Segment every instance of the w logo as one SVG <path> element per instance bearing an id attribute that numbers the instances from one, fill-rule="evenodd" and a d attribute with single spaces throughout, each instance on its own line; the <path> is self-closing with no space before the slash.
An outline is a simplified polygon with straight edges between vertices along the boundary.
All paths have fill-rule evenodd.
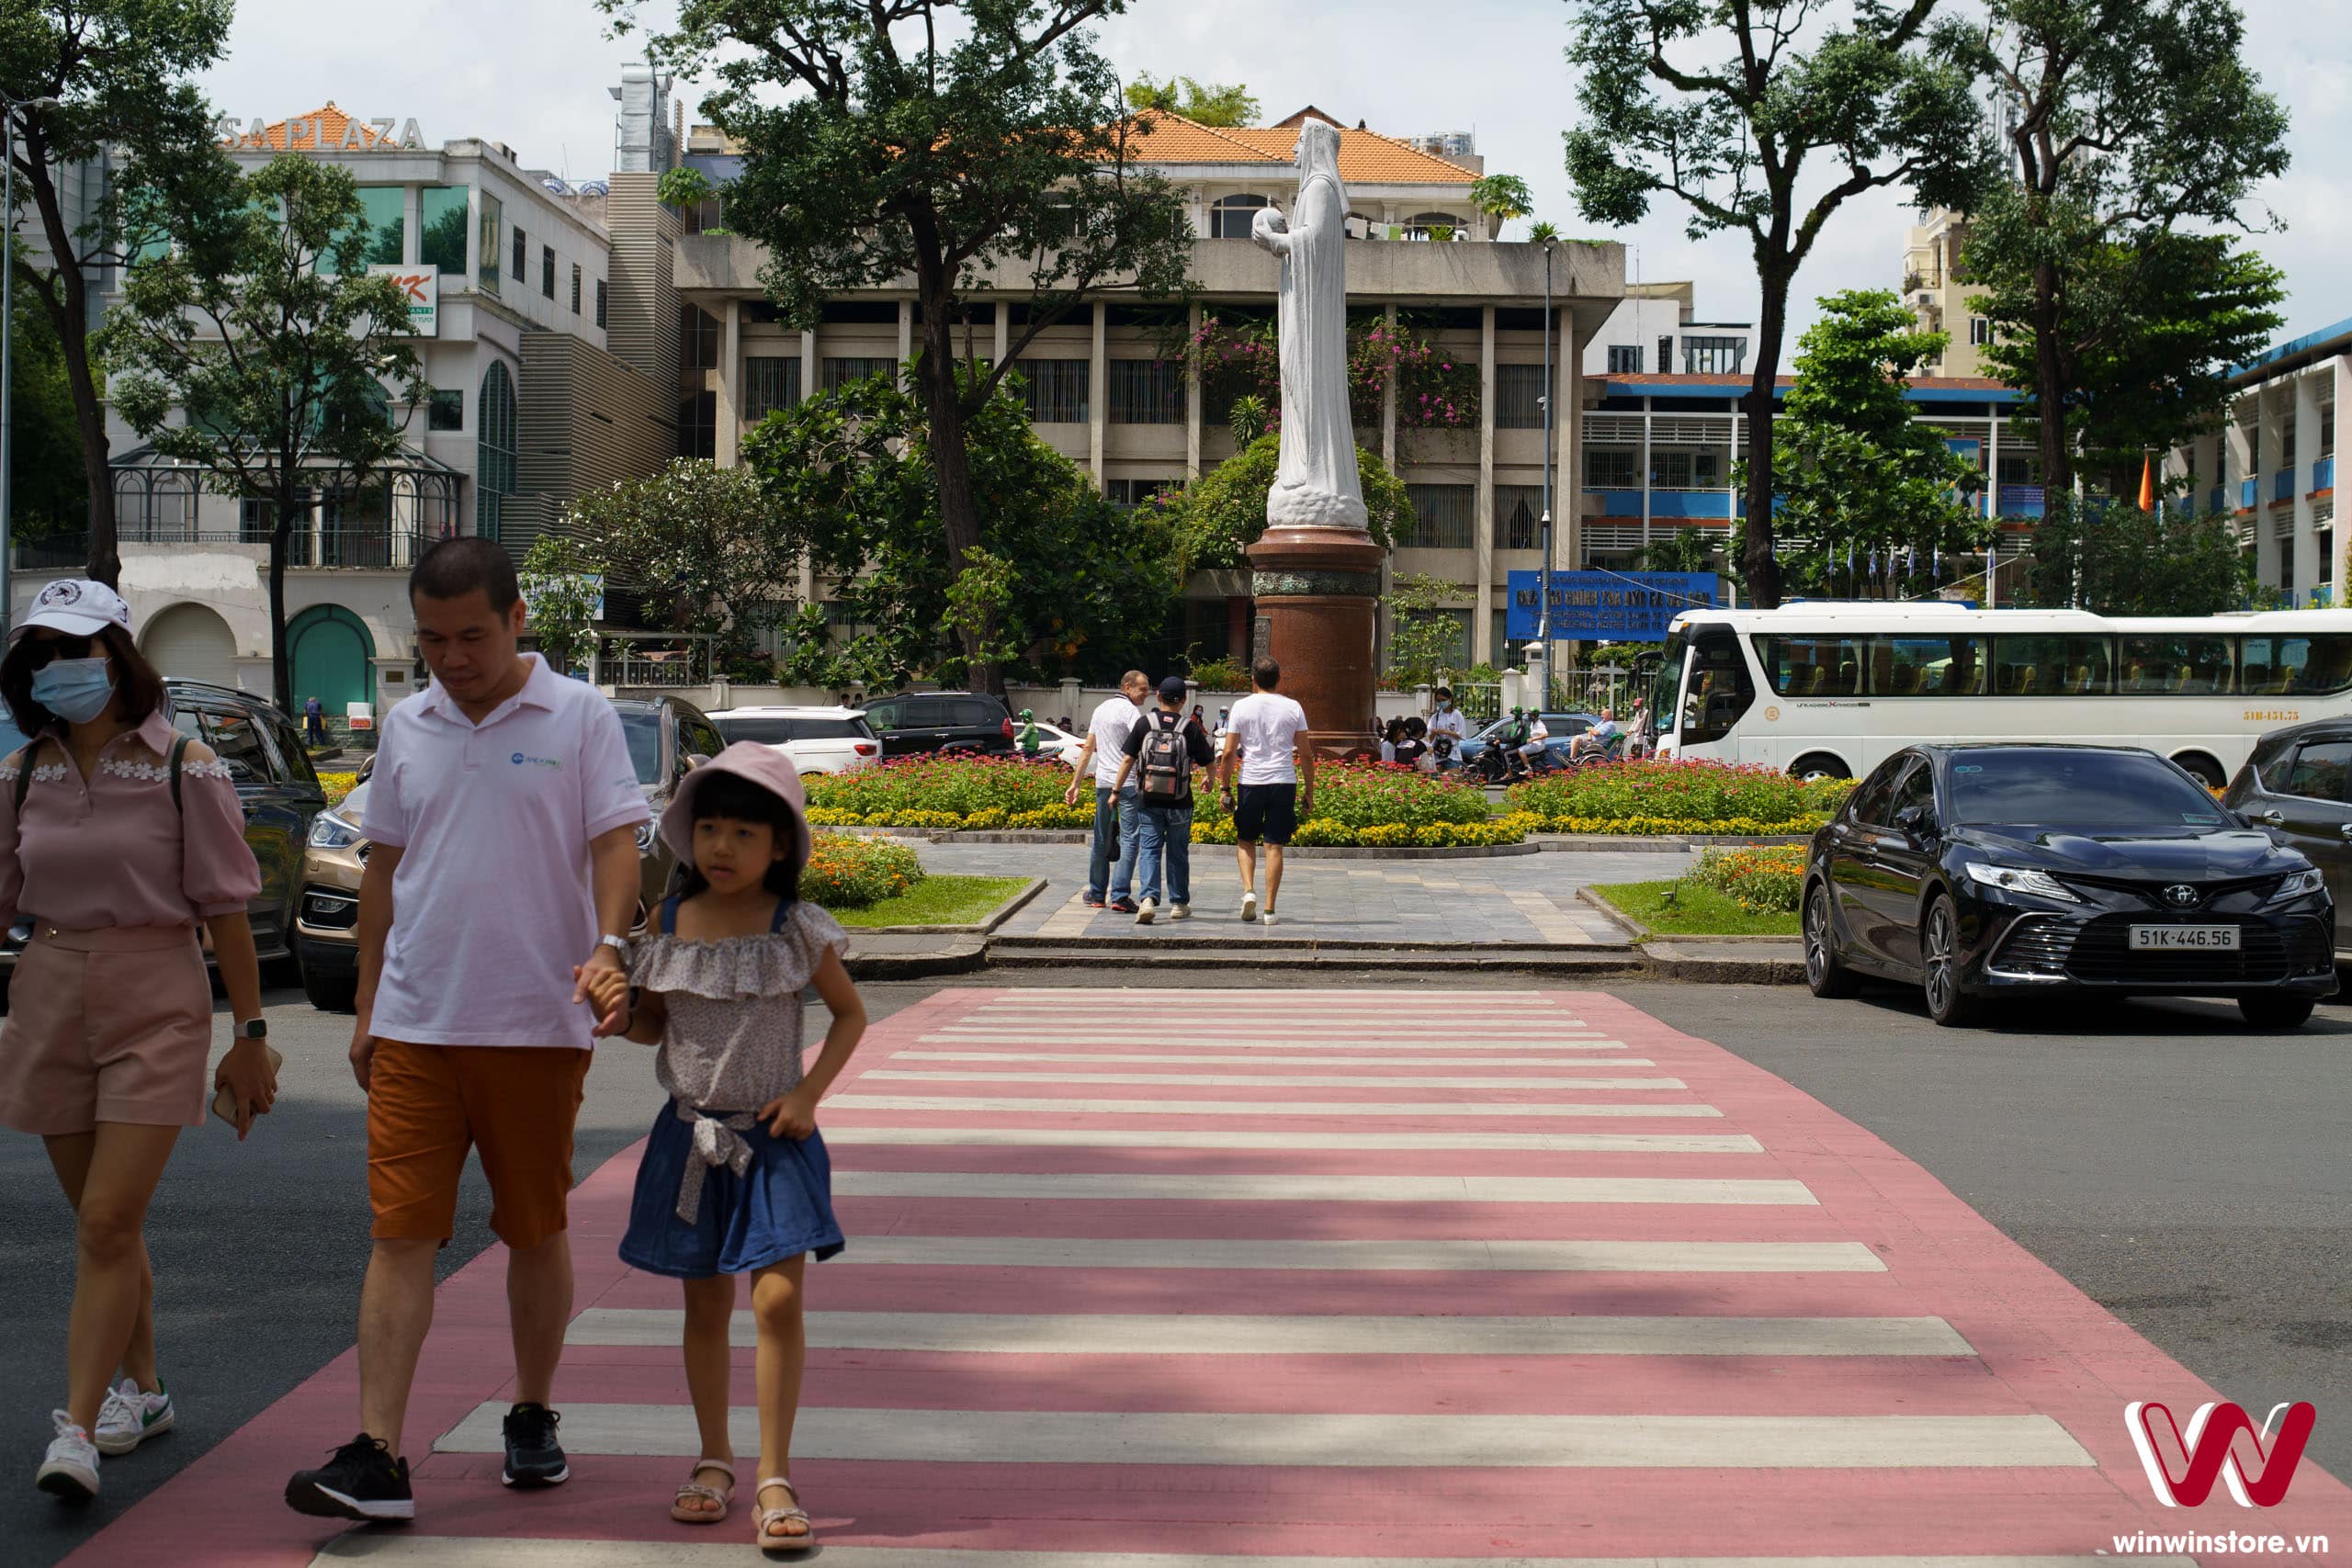
<path id="1" fill-rule="evenodd" d="M 2218 1476 L 2240 1506 L 2275 1506 L 2283 1500 L 2316 1420 L 2314 1407 L 2308 1402 L 2278 1404 L 2259 1429 L 2244 1409 L 2233 1402 L 2210 1402 L 2198 1407 L 2183 1435 L 2167 1407 L 2158 1403 L 2134 1402 L 2126 1406 L 2127 1427 L 2157 1501 L 2165 1507 L 2205 1504 Z M 2163 1426 L 2186 1460 L 2186 1469 L 2177 1480 L 2156 1450 L 2154 1417 L 2161 1417 Z M 2250 1480 L 2232 1449 L 2240 1433 L 2248 1436 L 2262 1470 Z"/>

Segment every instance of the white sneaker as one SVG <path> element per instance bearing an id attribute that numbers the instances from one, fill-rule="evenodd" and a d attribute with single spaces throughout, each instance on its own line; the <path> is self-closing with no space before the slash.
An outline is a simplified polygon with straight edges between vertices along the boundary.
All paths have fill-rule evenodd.
<path id="1" fill-rule="evenodd" d="M 36 1477 L 37 1487 L 72 1502 L 85 1503 L 95 1499 L 99 1492 L 99 1452 L 85 1429 L 75 1424 L 62 1409 L 51 1412 L 55 1436 Z"/>
<path id="2" fill-rule="evenodd" d="M 1192 917 L 1188 904 L 1180 903 L 1171 906 L 1168 918 L 1172 921 L 1187 920 Z"/>
<path id="3" fill-rule="evenodd" d="M 1263 926 L 1272 927 L 1278 923 L 1278 917 L 1272 909 L 1269 908 L 1261 916 L 1261 922 Z"/>
<path id="4" fill-rule="evenodd" d="M 175 1410 L 168 1392 L 160 1389 L 152 1394 L 140 1391 L 134 1380 L 125 1378 L 118 1388 L 109 1390 L 92 1435 L 97 1450 L 103 1455 L 119 1456 L 131 1453 L 145 1438 L 171 1429 L 175 1422 Z"/>
<path id="5" fill-rule="evenodd" d="M 1258 895 L 1252 890 L 1244 893 L 1240 909 L 1240 919 L 1244 922 L 1255 922 L 1259 917 Z"/>
<path id="6" fill-rule="evenodd" d="M 1159 908 L 1157 900 L 1148 897 L 1140 901 L 1136 918 L 1136 923 L 1140 926 L 1148 926 L 1153 923 Z"/>

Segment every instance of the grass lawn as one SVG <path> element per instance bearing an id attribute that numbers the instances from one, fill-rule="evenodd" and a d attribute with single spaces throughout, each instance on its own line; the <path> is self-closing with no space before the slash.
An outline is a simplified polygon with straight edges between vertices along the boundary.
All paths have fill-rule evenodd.
<path id="1" fill-rule="evenodd" d="M 1592 889 L 1640 925 L 1659 935 L 1795 935 L 1801 934 L 1797 913 L 1749 913 L 1726 895 L 1690 882 L 1659 881 L 1614 885 L 1596 885 Z M 1676 896 L 1671 906 L 1665 900 L 1670 892 Z"/>
<path id="2" fill-rule="evenodd" d="M 832 911 L 843 927 L 879 927 L 899 925 L 975 925 L 1026 884 L 1026 878 L 931 874 L 906 894 L 862 908 Z"/>

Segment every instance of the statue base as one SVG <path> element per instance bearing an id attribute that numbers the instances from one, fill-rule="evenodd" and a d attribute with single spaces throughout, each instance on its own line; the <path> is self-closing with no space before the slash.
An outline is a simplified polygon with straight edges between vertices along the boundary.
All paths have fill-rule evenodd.
<path id="1" fill-rule="evenodd" d="M 1245 552 L 1251 567 L 1256 618 L 1250 657 L 1272 657 L 1283 670 L 1279 690 L 1302 705 L 1310 722 L 1309 742 L 1324 754 L 1352 757 L 1368 750 L 1375 701 L 1374 660 L 1376 607 L 1385 550 L 1361 528 L 1274 526 Z"/>

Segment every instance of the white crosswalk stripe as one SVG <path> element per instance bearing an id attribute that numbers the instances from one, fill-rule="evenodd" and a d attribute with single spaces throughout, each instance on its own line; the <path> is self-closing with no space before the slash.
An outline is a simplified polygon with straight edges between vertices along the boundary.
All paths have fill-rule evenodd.
<path id="1" fill-rule="evenodd" d="M 865 1265 L 1259 1270 L 1741 1273 L 1886 1272 L 1885 1263 L 1868 1246 L 1856 1242 L 1518 1240 L 1356 1240 L 1268 1241 L 880 1235 L 863 1237 L 827 1268 L 840 1269 Z"/>
<path id="2" fill-rule="evenodd" d="M 955 1095 L 872 1094 L 853 1090 L 827 1098 L 829 1109 L 871 1111 L 979 1111 L 1153 1116 L 1265 1116 L 1340 1119 L 1361 1117 L 1408 1117 L 1432 1120 L 1453 1117 L 1720 1117 L 1719 1109 L 1699 1103 L 1550 1102 L 1336 1101 L 1070 1099 Z"/>
<path id="3" fill-rule="evenodd" d="M 1747 1134 L 1697 1134 L 1393 1132 L 1382 1134 L 1234 1130 L 1190 1130 L 1159 1125 L 1067 1129 L 983 1127 L 877 1127 L 834 1123 L 824 1131 L 829 1145 L 959 1147 L 1046 1147 L 1177 1148 L 1207 1151 L 1416 1151 L 1481 1150 L 1569 1153 L 1757 1154 L 1763 1145 Z"/>
<path id="4" fill-rule="evenodd" d="M 863 1074 L 860 1081 L 1052 1083 L 1293 1088 L 1378 1088 L 1648 1089 L 1674 1089 L 1687 1087 L 1680 1078 L 1656 1077 L 1563 1078 L 1481 1077 L 1443 1074 L 1421 1076 L 1341 1075 L 1247 1075 L 924 1070 L 876 1068 Z M 1606 1067 L 1615 1064 L 1597 1063 L 1591 1066 Z"/>
<path id="5" fill-rule="evenodd" d="M 1797 1180 L 1679 1178 L 1564 1178 L 1388 1175 L 1040 1174 L 851 1170 L 834 1172 L 834 1192 L 850 1197 L 1378 1203 L 1396 1202 L 1733 1204 L 1811 1205 L 1816 1201 Z"/>

